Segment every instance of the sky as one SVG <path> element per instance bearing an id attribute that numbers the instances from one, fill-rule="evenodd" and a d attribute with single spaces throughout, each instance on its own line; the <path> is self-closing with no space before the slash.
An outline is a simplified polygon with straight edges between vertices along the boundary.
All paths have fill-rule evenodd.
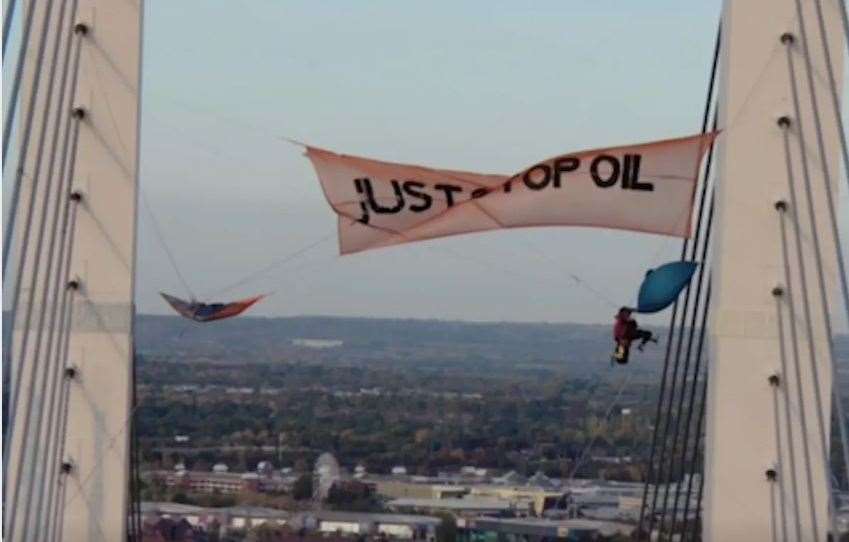
<path id="1" fill-rule="evenodd" d="M 335 236 L 335 217 L 322 196 L 314 171 L 299 148 L 280 139 L 286 136 L 345 153 L 437 167 L 499 173 L 516 171 L 541 159 L 571 151 L 687 135 L 699 132 L 721 0 L 695 2 L 591 0 L 519 2 L 404 2 L 376 0 L 359 2 L 193 0 L 145 2 L 140 187 L 149 206 L 139 210 L 137 305 L 141 313 L 169 313 L 157 291 L 188 296 L 155 232 L 155 219 L 191 290 L 201 298 L 223 300 L 273 291 L 251 314 L 272 316 L 308 314 L 501 321 L 610 322 L 616 306 L 633 303 L 645 269 L 679 257 L 680 239 L 599 229 L 564 228 L 531 229 L 474 234 L 339 257 Z M 315 247 L 264 274 L 260 272 L 312 243 Z M 666 322 L 664 312 L 653 321 Z"/>

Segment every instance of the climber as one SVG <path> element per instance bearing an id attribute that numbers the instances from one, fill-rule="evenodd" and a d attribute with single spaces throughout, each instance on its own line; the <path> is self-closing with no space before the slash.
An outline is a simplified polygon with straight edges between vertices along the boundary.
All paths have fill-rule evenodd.
<path id="1" fill-rule="evenodd" d="M 626 307 L 621 307 L 618 312 L 615 319 L 613 334 L 616 345 L 611 361 L 621 364 L 627 364 L 632 341 L 639 339 L 638 349 L 642 351 L 646 343 L 651 342 L 657 343 L 657 338 L 653 335 L 651 331 L 639 328 L 636 320 L 631 317 L 633 309 Z"/>

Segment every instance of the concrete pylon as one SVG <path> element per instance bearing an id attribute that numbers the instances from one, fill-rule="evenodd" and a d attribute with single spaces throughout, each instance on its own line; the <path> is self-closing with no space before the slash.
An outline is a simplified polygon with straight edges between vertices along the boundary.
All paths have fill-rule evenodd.
<path id="1" fill-rule="evenodd" d="M 805 139 L 816 228 L 823 251 L 827 291 L 834 292 L 836 262 L 811 99 L 803 47 L 809 48 L 832 188 L 842 181 L 838 135 L 828 84 L 815 0 L 801 0 L 808 43 L 803 42 L 796 0 L 727 0 L 724 5 L 719 114 L 723 133 L 718 140 L 716 214 L 712 263 L 713 296 L 710 335 L 711 362 L 709 378 L 705 456 L 704 539 L 712 541 L 825 540 L 829 525 L 826 467 L 817 420 L 818 412 L 830 429 L 832 374 L 800 153 L 799 134 Z M 842 61 L 845 49 L 837 2 L 821 1 L 837 83 L 842 82 Z M 801 109 L 798 119 L 794 112 L 786 47 L 791 49 Z M 785 149 L 785 134 L 791 150 L 796 205 L 792 204 Z M 815 397 L 812 362 L 816 365 L 822 395 L 819 407 Z M 807 291 L 802 288 L 797 248 L 803 253 Z M 811 335 L 802 302 L 809 299 Z M 795 44 L 781 43 L 784 33 L 795 35 Z M 790 282 L 785 275 L 784 252 L 790 262 Z M 794 234 L 795 222 L 800 226 L 801 242 L 797 245 Z M 778 126 L 778 119 L 786 114 L 791 127 Z M 774 206 L 780 200 L 790 202 L 783 213 Z M 786 252 L 781 237 L 782 220 L 786 229 Z M 839 297 L 828 295 L 836 312 Z"/>
<path id="2" fill-rule="evenodd" d="M 67 357 L 59 362 L 76 367 L 76 375 L 68 386 L 65 432 L 60 437 L 65 455 L 42 470 L 34 459 L 36 449 L 46 445 L 46 430 L 32 430 L 24 443 L 26 408 L 17 408 L 10 439 L 4 519 L 7 535 L 12 516 L 18 518 L 11 540 L 46 540 L 54 514 L 46 502 L 35 510 L 44 481 L 66 461 L 69 468 L 57 478 L 59 500 L 55 528 L 59 540 L 113 541 L 126 539 L 128 492 L 135 273 L 143 0 L 79 0 L 73 19 L 70 0 L 53 1 L 54 11 L 64 2 L 68 15 L 61 21 L 54 15 L 47 29 L 49 52 L 57 37 L 66 36 L 76 23 L 85 23 L 87 32 L 70 41 L 82 40 L 75 103 L 65 105 L 61 123 L 71 117 L 71 108 L 82 108 L 71 188 L 83 196 L 76 213 L 69 277 L 80 284 L 73 294 Z M 38 301 L 54 297 L 44 295 L 41 277 L 31 289 L 25 280 L 21 300 L 28 300 L 32 290 L 34 303 L 20 305 L 13 334 L 13 371 L 20 371 L 22 398 L 35 380 L 40 391 L 45 367 L 45 349 L 37 350 L 35 345 L 46 342 L 50 326 L 36 327 L 40 314 L 55 307 Z M 61 126 L 44 113 L 46 89 L 32 105 L 24 97 L 19 118 L 26 118 L 29 108 L 34 111 L 33 133 L 37 134 L 45 122 L 50 135 Z M 37 22 L 31 35 L 21 95 L 27 97 L 35 82 L 37 41 L 45 30 Z M 35 186 L 36 202 L 44 199 L 45 181 L 35 184 L 32 177 L 37 165 L 33 150 L 22 165 L 25 173 L 21 201 L 26 201 Z M 59 271 L 35 267 L 35 243 L 22 244 L 18 239 L 18 254 L 29 251 L 23 277 Z M 58 394 L 60 389 L 48 384 L 46 394 L 32 397 L 33 418 L 37 417 L 51 393 Z M 40 203 L 35 206 L 32 224 L 46 223 L 49 230 L 59 218 L 43 211 Z M 39 21 L 49 2 L 35 1 L 35 21 Z M 8 498 L 10 487 L 21 486 L 15 508 Z M 39 179 L 46 179 L 49 167 L 43 165 Z M 43 73 L 50 68 L 48 61 L 39 66 Z M 22 316 L 29 312 L 35 316 L 28 322 Z M 24 1 L 19 11 L 27 10 L 30 2 Z M 46 75 L 37 83 L 47 88 Z M 59 58 L 65 57 L 63 37 Z M 67 191 L 51 197 L 67 198 Z"/>

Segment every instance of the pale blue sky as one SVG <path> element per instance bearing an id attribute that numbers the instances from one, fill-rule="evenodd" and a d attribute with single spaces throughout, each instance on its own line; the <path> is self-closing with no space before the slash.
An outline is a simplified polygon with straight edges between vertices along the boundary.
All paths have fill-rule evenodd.
<path id="1" fill-rule="evenodd" d="M 319 2 L 315 1 L 152 0 L 146 1 L 141 185 L 193 289 L 198 293 L 215 292 L 306 244 L 335 231 L 335 217 L 323 199 L 312 168 L 299 149 L 274 137 L 288 136 L 336 150 L 391 160 L 486 172 L 512 172 L 545 157 L 574 150 L 690 134 L 698 131 L 721 0 L 563 1 L 532 2 Z M 319 314 L 501 320 L 609 322 L 613 308 L 568 278 L 567 271 L 581 276 L 617 305 L 631 303 L 646 267 L 677 256 L 680 240 L 612 231 L 558 228 L 478 234 L 337 258 L 335 238 L 259 280 L 228 292 L 224 297 L 274 291 L 252 314 L 275 315 Z M 140 312 L 169 312 L 155 292 L 185 293 L 154 238 L 149 216 L 140 211 L 138 306 Z"/>

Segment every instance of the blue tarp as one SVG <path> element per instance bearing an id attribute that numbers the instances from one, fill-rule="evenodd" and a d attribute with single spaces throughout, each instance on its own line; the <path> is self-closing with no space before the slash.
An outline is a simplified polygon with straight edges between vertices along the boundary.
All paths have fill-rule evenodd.
<path id="1" fill-rule="evenodd" d="M 672 304 L 690 281 L 698 265 L 696 262 L 678 261 L 668 263 L 647 272 L 639 291 L 638 299 L 637 312 L 644 313 L 652 313 L 660 311 Z"/>

